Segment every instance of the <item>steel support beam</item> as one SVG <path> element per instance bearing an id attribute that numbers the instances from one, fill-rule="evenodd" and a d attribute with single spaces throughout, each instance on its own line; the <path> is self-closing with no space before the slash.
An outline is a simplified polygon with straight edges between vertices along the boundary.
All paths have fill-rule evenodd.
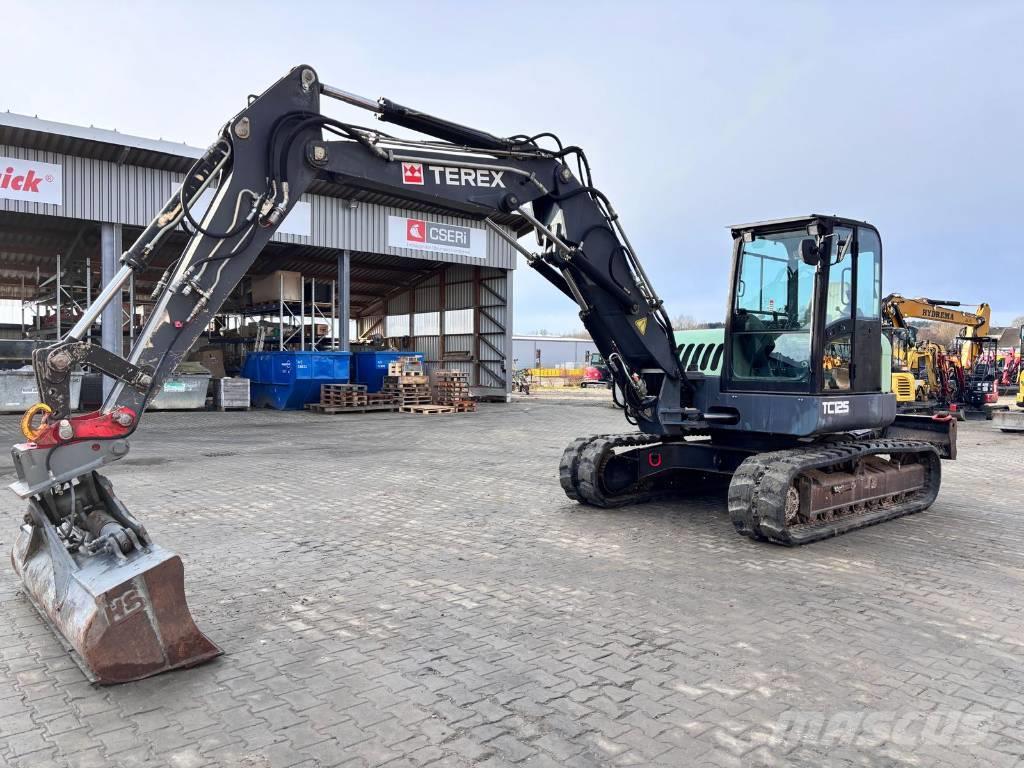
<path id="1" fill-rule="evenodd" d="M 122 227 L 118 224 L 103 223 L 100 227 L 101 241 L 101 278 L 104 288 L 115 277 L 121 266 L 119 260 L 122 253 Z M 103 308 L 101 316 L 101 348 L 123 357 L 123 302 L 119 296 L 117 300 L 111 301 Z M 103 394 L 105 400 L 116 383 L 113 379 L 103 376 Z"/>
<path id="2" fill-rule="evenodd" d="M 341 351 L 350 351 L 349 327 L 351 314 L 351 283 L 350 279 L 351 267 L 351 255 L 348 249 L 341 251 L 338 256 L 337 297 L 338 338 L 339 344 L 337 348 Z"/>
<path id="3" fill-rule="evenodd" d="M 505 375 L 506 401 L 511 402 L 511 388 L 514 371 L 513 352 L 513 292 L 514 270 L 505 270 L 505 349 L 503 368 Z"/>

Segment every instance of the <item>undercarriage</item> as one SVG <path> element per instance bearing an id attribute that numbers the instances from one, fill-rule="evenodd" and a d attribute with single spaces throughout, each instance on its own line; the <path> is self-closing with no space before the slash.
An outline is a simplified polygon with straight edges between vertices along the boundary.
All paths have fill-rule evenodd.
<path id="1" fill-rule="evenodd" d="M 736 531 L 753 539 L 791 546 L 809 543 L 926 509 L 935 501 L 941 480 L 940 449 L 932 442 L 891 437 L 864 438 L 852 435 L 832 435 L 824 439 L 768 452 L 718 443 L 710 437 L 670 440 L 637 432 L 577 439 L 564 451 L 560 465 L 560 481 L 567 497 L 592 506 L 607 508 L 667 498 L 688 490 L 728 485 L 728 508 Z"/>

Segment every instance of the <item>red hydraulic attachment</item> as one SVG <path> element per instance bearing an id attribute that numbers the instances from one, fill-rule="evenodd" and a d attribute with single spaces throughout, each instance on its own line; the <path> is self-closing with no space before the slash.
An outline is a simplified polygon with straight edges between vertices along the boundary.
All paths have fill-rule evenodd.
<path id="1" fill-rule="evenodd" d="M 43 403 L 38 403 L 26 411 L 20 423 L 24 437 L 38 448 L 51 448 L 58 445 L 94 439 L 110 439 L 128 437 L 137 420 L 137 414 L 131 409 L 123 407 L 106 414 L 96 411 L 51 423 L 46 419 L 51 410 Z M 40 413 L 44 414 L 39 427 L 32 427 L 33 418 Z"/>

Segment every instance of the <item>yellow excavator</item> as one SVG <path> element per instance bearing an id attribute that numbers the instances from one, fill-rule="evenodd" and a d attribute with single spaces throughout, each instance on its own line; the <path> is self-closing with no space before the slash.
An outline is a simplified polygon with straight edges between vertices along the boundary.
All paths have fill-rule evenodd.
<path id="1" fill-rule="evenodd" d="M 899 409 L 905 411 L 926 410 L 964 401 L 968 387 L 966 371 L 972 371 L 981 349 L 981 339 L 987 335 L 991 326 L 991 306 L 983 302 L 972 312 L 959 309 L 960 301 L 919 298 L 910 299 L 898 294 L 890 294 L 882 301 L 882 315 L 889 327 L 893 351 L 892 390 L 896 396 Z M 934 342 L 917 340 L 915 328 L 906 322 L 912 318 L 961 326 L 960 357 L 953 357 L 940 345 Z"/>
<path id="2" fill-rule="evenodd" d="M 1015 400 L 1016 409 L 1009 409 L 993 414 L 994 426 L 1004 432 L 1013 432 L 1024 433 L 1024 362 L 1019 367 L 1017 378 L 1018 388 Z M 1018 349 L 1020 354 L 1024 356 L 1024 325 L 1020 330 L 1020 345 Z"/>

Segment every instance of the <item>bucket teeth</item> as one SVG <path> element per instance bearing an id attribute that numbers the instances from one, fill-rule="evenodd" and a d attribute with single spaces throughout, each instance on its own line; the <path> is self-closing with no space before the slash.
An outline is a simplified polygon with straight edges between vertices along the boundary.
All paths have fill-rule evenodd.
<path id="1" fill-rule="evenodd" d="M 184 592 L 184 576 L 181 558 L 155 544 L 120 557 L 108 552 L 90 555 L 65 553 L 56 556 L 43 540 L 56 533 L 29 522 L 23 527 L 12 552 L 12 562 L 37 610 L 64 639 L 81 667 L 96 684 L 114 684 L 137 680 L 174 669 L 195 666 L 218 656 L 223 652 L 198 629 L 188 609 Z"/>

